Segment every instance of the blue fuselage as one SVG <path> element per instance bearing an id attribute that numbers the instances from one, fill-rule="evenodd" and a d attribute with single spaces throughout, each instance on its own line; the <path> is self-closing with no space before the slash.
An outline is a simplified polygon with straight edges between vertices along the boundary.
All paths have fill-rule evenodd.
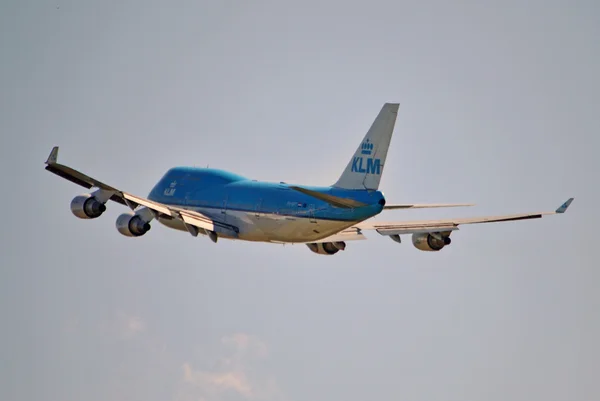
<path id="1" fill-rule="evenodd" d="M 321 238 L 340 229 L 369 218 L 381 212 L 386 201 L 381 191 L 349 190 L 330 187 L 301 187 L 314 191 L 360 202 L 367 205 L 355 208 L 336 207 L 324 201 L 290 188 L 290 184 L 261 182 L 220 170 L 204 168 L 177 167 L 169 170 L 150 192 L 148 198 L 157 202 L 196 210 L 209 215 L 219 221 L 240 226 L 242 240 L 246 231 L 248 239 L 300 242 Z M 260 236 L 249 232 L 253 230 L 259 230 Z M 289 230 L 295 225 L 299 226 L 294 230 Z M 280 226 L 288 224 L 288 229 Z M 305 228 L 303 224 L 312 224 Z"/>

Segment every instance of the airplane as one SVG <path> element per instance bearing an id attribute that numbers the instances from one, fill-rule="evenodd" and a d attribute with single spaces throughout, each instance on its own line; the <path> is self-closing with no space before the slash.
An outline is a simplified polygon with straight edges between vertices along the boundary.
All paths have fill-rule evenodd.
<path id="1" fill-rule="evenodd" d="M 412 245 L 420 251 L 440 251 L 451 243 L 450 235 L 461 225 L 533 219 L 548 215 L 565 213 L 574 198 L 569 199 L 553 212 L 541 212 L 489 217 L 399 222 L 376 222 L 368 220 L 386 210 L 469 206 L 473 204 L 388 204 L 379 187 L 399 108 L 399 103 L 385 103 L 337 181 L 330 186 L 324 187 L 258 181 L 230 172 L 213 168 L 176 167 L 169 169 L 145 198 L 119 190 L 70 167 L 58 163 L 58 146 L 53 148 L 47 160 L 45 169 L 91 191 L 73 198 L 70 207 L 73 214 L 80 219 L 95 219 L 104 214 L 108 200 L 127 206 L 130 210 L 118 216 L 116 226 L 118 232 L 127 237 L 140 237 L 150 231 L 152 219 L 169 228 L 187 232 L 193 236 L 206 236 L 215 243 L 220 238 L 226 239 L 284 244 L 305 244 L 312 252 L 322 255 L 333 255 L 346 248 L 346 241 L 367 239 L 362 232 L 372 230 L 400 244 L 402 235 L 412 235 Z"/>

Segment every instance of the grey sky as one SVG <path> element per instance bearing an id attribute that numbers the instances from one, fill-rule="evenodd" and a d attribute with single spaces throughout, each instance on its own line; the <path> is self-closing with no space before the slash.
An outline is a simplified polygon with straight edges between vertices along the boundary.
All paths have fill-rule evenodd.
<path id="1" fill-rule="evenodd" d="M 581 400 L 599 399 L 600 275 L 596 258 L 599 130 L 600 8 L 594 1 L 416 2 L 412 1 L 214 2 L 148 0 L 115 3 L 83 1 L 7 1 L 0 7 L 0 156 L 4 214 L 0 245 L 0 400 L 320 401 L 397 400 Z M 71 215 L 68 204 L 82 189 L 42 170 L 52 145 L 61 145 L 61 160 L 111 184 L 144 196 L 167 169 L 175 165 L 211 165 L 258 179 L 322 185 L 333 184 L 384 102 L 402 103 L 381 186 L 390 202 L 475 202 L 478 206 L 466 209 L 387 212 L 385 219 L 414 219 L 552 210 L 571 195 L 577 198 L 567 214 L 534 221 L 465 227 L 453 235 L 453 245 L 438 253 L 419 252 L 408 243 L 400 245 L 374 234 L 333 257 L 319 257 L 304 247 L 221 241 L 217 244 L 158 226 L 142 239 L 124 238 L 114 229 L 114 220 L 124 209 L 114 203 L 100 220 L 80 221 Z"/>

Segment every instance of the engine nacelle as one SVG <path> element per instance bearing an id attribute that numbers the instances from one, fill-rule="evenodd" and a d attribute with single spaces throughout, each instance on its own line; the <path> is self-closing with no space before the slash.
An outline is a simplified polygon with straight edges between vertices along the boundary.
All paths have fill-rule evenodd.
<path id="1" fill-rule="evenodd" d="M 338 242 L 312 243 L 306 244 L 311 251 L 318 254 L 327 255 L 332 255 L 336 254 L 339 250 L 345 250 L 346 244 L 342 240 Z"/>
<path id="2" fill-rule="evenodd" d="M 138 237 L 143 235 L 152 228 L 149 223 L 145 221 L 138 215 L 131 213 L 123 213 L 117 218 L 116 223 L 116 228 L 122 235 L 130 237 Z"/>
<path id="3" fill-rule="evenodd" d="M 106 210 L 106 206 L 95 198 L 90 194 L 84 194 L 76 197 L 71 201 L 70 209 L 75 216 L 82 219 L 91 219 L 99 217 Z"/>
<path id="4" fill-rule="evenodd" d="M 412 237 L 412 241 L 414 246 L 418 249 L 422 251 L 439 251 L 447 245 L 451 244 L 451 239 L 447 236 L 443 236 L 442 239 L 437 238 L 428 233 L 415 233 Z"/>

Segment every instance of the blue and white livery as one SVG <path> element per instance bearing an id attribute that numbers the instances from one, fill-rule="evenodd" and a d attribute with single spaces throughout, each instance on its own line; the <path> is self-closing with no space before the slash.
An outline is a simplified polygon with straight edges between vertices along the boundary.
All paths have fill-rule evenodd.
<path id="1" fill-rule="evenodd" d="M 401 242 L 401 235 L 412 235 L 412 243 L 418 249 L 425 251 L 438 251 L 450 244 L 450 235 L 462 224 L 508 221 L 539 218 L 547 214 L 564 213 L 572 201 L 572 197 L 554 212 L 533 213 L 494 217 L 386 223 L 367 221 L 385 210 L 396 209 L 471 206 L 467 204 L 386 204 L 386 200 L 379 188 L 399 108 L 398 104 L 386 102 L 338 180 L 330 187 L 320 187 L 256 181 L 227 171 L 206 168 L 176 167 L 168 170 L 145 198 L 119 190 L 58 162 L 58 147 L 53 148 L 46 162 L 45 169 L 92 191 L 76 197 L 71 201 L 71 211 L 81 219 L 93 219 L 102 215 L 109 200 L 125 205 L 132 210 L 117 217 L 116 228 L 122 234 L 129 237 L 139 237 L 149 232 L 153 219 L 172 229 L 189 232 L 193 236 L 208 236 L 215 244 L 219 238 L 276 243 L 301 243 L 317 254 L 332 255 L 346 248 L 346 241 L 366 239 L 363 230 L 372 230 L 397 242 Z"/>

